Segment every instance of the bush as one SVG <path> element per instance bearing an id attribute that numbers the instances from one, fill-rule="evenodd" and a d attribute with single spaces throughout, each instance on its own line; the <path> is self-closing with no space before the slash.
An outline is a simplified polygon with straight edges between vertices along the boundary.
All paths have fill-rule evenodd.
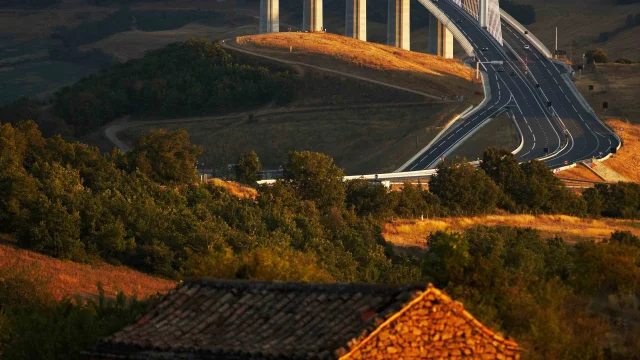
<path id="1" fill-rule="evenodd" d="M 252 185 L 256 185 L 257 180 L 260 180 L 260 176 L 258 173 L 262 168 L 261 164 L 256 153 L 252 151 L 252 152 L 246 154 L 242 154 L 237 161 L 236 168 L 236 180 L 243 184 Z"/>
<path id="2" fill-rule="evenodd" d="M 608 61 L 608 57 L 606 53 L 600 48 L 598 48 L 594 50 L 589 50 L 586 52 L 586 56 L 588 63 L 607 63 Z"/>
<path id="3" fill-rule="evenodd" d="M 499 189 L 493 181 L 486 174 L 481 168 L 477 170 L 464 159 L 461 159 L 454 162 L 448 163 L 441 162 L 438 166 L 437 173 L 432 178 L 429 184 L 430 191 L 440 199 L 442 206 L 448 209 L 453 215 L 469 215 L 482 214 L 494 211 L 498 200 Z"/>
<path id="4" fill-rule="evenodd" d="M 621 57 L 617 59 L 616 58 L 615 63 L 624 64 L 633 64 L 634 62 L 634 61 L 626 57 Z"/>

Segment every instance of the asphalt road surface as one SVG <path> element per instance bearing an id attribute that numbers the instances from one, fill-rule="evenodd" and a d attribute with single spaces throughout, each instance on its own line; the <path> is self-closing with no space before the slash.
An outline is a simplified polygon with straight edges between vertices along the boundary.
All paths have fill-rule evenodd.
<path id="1" fill-rule="evenodd" d="M 483 107 L 467 117 L 435 143 L 423 154 L 407 166 L 403 171 L 422 170 L 436 167 L 441 160 L 441 156 L 445 154 L 489 119 L 507 111 L 511 110 L 516 123 L 522 134 L 523 147 L 516 155 L 519 160 L 544 159 L 549 166 L 558 167 L 587 158 L 604 156 L 610 152 L 612 147 L 617 147 L 619 141 L 594 115 L 584 109 L 562 77 L 563 68 L 550 61 L 537 51 L 523 35 L 503 22 L 503 38 L 528 65 L 523 64 L 518 57 L 508 52 L 485 30 L 480 27 L 479 23 L 458 6 L 447 0 L 441 0 L 435 3 L 450 19 L 470 41 L 479 60 L 481 69 L 487 73 L 492 97 Z M 483 64 L 490 61 L 503 61 L 503 65 Z M 525 49 L 525 45 L 529 45 L 529 49 Z"/>

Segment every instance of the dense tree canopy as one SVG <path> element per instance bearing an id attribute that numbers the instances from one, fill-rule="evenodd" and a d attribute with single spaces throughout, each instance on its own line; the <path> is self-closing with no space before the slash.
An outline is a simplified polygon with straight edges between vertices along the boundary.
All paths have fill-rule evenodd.
<path id="1" fill-rule="evenodd" d="M 150 52 L 144 58 L 113 66 L 108 70 L 81 80 L 73 85 L 63 88 L 55 94 L 54 113 L 73 126 L 77 135 L 86 133 L 121 116 L 130 115 L 164 117 L 194 116 L 206 114 L 213 114 L 249 108 L 272 101 L 285 102 L 290 101 L 297 78 L 287 72 L 275 73 L 263 68 L 238 64 L 235 59 L 216 44 L 203 40 L 190 40 L 183 43 L 174 43 L 162 49 Z"/>

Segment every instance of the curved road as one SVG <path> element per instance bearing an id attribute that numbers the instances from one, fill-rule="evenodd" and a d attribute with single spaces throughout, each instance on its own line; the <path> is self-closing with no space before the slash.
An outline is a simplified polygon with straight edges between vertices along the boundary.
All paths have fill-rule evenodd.
<path id="1" fill-rule="evenodd" d="M 471 42 L 482 69 L 487 75 L 492 98 L 483 108 L 461 121 L 459 125 L 438 141 L 419 158 L 405 167 L 404 171 L 434 168 L 448 152 L 491 118 L 511 109 L 515 121 L 522 134 L 523 146 L 516 156 L 521 161 L 536 159 L 544 160 L 550 167 L 558 167 L 592 157 L 603 157 L 619 145 L 619 140 L 595 115 L 584 108 L 563 76 L 563 67 L 555 64 L 538 52 L 526 38 L 515 29 L 503 22 L 503 40 L 507 48 L 512 48 L 516 54 L 509 52 L 460 7 L 448 0 L 432 2 L 441 9 Z M 489 61 L 502 61 L 504 65 L 482 64 Z"/>

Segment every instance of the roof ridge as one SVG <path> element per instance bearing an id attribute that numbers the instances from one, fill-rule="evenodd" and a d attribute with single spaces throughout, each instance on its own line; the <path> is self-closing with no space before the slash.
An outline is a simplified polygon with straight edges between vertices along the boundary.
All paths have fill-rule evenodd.
<path id="1" fill-rule="evenodd" d="M 263 290 L 268 291 L 303 291 L 318 290 L 329 293 L 377 293 L 382 292 L 389 293 L 407 291 L 424 291 L 428 284 L 424 283 L 416 283 L 401 285 L 368 284 L 366 283 L 316 283 L 294 282 L 270 281 L 238 280 L 218 279 L 203 277 L 201 278 L 191 279 L 180 284 L 176 290 L 184 287 L 197 286 L 202 286 L 212 288 L 226 289 L 251 290 L 259 291 Z"/>

